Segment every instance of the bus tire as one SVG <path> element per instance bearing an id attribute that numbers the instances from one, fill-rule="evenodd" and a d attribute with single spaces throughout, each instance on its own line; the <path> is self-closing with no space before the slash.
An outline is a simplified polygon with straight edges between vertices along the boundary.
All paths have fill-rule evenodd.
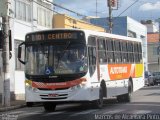
<path id="1" fill-rule="evenodd" d="M 50 112 L 55 111 L 56 105 L 55 103 L 49 102 L 44 102 L 43 104 L 45 111 Z"/>
<path id="2" fill-rule="evenodd" d="M 28 107 L 32 107 L 33 106 L 33 102 L 26 102 L 26 106 Z"/>
<path id="3" fill-rule="evenodd" d="M 104 93 L 104 91 L 102 87 L 100 87 L 99 92 L 99 99 L 95 101 L 94 102 L 94 108 L 98 109 L 96 108 L 101 109 L 103 107 L 103 103 L 104 101 L 103 99 L 104 95 L 103 91 Z"/>
<path id="4" fill-rule="evenodd" d="M 128 81 L 128 93 L 126 94 L 121 95 L 117 96 L 118 103 L 119 102 L 130 102 L 131 100 L 131 98 L 133 90 L 133 85 L 131 79 Z"/>

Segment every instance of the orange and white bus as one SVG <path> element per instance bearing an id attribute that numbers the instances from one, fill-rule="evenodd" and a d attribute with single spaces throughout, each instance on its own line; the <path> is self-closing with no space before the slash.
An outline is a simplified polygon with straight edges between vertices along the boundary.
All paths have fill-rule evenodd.
<path id="1" fill-rule="evenodd" d="M 27 105 L 31 105 L 31 103 L 42 102 L 46 111 L 55 110 L 57 104 L 71 102 L 93 102 L 97 107 L 102 108 L 104 99 L 112 97 L 117 97 L 117 101 L 130 101 L 131 96 L 132 92 L 136 91 L 144 86 L 144 69 L 142 53 L 142 43 L 140 39 L 133 38 L 117 35 L 106 33 L 91 31 L 87 30 L 71 29 L 55 29 L 51 30 L 39 31 L 36 32 L 28 33 L 25 38 L 25 42 L 19 45 L 19 49 L 18 54 L 19 61 L 25 64 L 25 89 L 26 99 Z M 25 55 L 23 61 L 21 57 L 22 46 L 25 46 Z"/>

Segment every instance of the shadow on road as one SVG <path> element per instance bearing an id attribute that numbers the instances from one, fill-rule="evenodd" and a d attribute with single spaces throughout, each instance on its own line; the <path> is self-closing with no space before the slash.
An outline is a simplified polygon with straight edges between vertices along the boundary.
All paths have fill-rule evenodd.
<path id="1" fill-rule="evenodd" d="M 159 89 L 160 91 L 160 86 L 158 85 L 156 86 L 146 86 L 141 89 L 142 90 L 155 90 Z"/>

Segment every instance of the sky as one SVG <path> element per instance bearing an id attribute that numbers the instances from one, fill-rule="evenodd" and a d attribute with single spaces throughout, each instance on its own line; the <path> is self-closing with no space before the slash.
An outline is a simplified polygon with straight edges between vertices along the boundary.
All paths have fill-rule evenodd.
<path id="1" fill-rule="evenodd" d="M 143 20 L 158 20 L 156 19 L 160 18 L 160 0 L 119 0 L 119 6 L 118 10 L 114 10 L 112 11 L 112 15 L 113 17 L 122 16 L 128 16 L 138 21 Z M 107 0 L 59 0 L 54 0 L 54 2 L 63 6 L 67 8 L 77 12 L 83 14 L 87 16 L 96 16 L 96 1 L 97 1 L 97 17 L 108 17 L 108 11 Z M 65 11 L 59 8 L 55 8 L 55 10 L 61 13 L 66 13 L 72 16 L 77 17 L 79 17 L 75 14 L 71 13 L 67 13 L 67 11 Z M 122 14 L 121 13 L 126 9 L 128 9 Z M 135 3 L 135 4 L 132 3 L 136 2 Z M 130 7 L 128 6 L 132 6 Z M 126 8 L 128 8 L 129 7 L 129 9 Z"/>

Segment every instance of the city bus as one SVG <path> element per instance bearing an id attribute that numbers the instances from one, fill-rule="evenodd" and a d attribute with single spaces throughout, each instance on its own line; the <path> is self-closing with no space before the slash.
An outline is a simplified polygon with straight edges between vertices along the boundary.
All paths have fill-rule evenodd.
<path id="1" fill-rule="evenodd" d="M 25 42 L 19 45 L 18 50 L 18 57 L 19 61 L 25 65 L 25 92 L 26 102 L 28 106 L 34 103 L 39 102 L 43 103 L 45 111 L 51 111 L 55 110 L 57 104 L 66 103 L 78 103 L 87 102 L 93 104 L 98 108 L 103 108 L 104 100 L 108 98 L 116 97 L 118 102 L 129 102 L 131 98 L 133 92 L 143 87 L 144 85 L 144 68 L 142 50 L 142 40 L 136 38 L 132 38 L 108 33 L 98 32 L 88 30 L 74 29 L 51 29 L 53 30 L 48 30 L 33 32 L 26 34 L 25 38 Z"/>

